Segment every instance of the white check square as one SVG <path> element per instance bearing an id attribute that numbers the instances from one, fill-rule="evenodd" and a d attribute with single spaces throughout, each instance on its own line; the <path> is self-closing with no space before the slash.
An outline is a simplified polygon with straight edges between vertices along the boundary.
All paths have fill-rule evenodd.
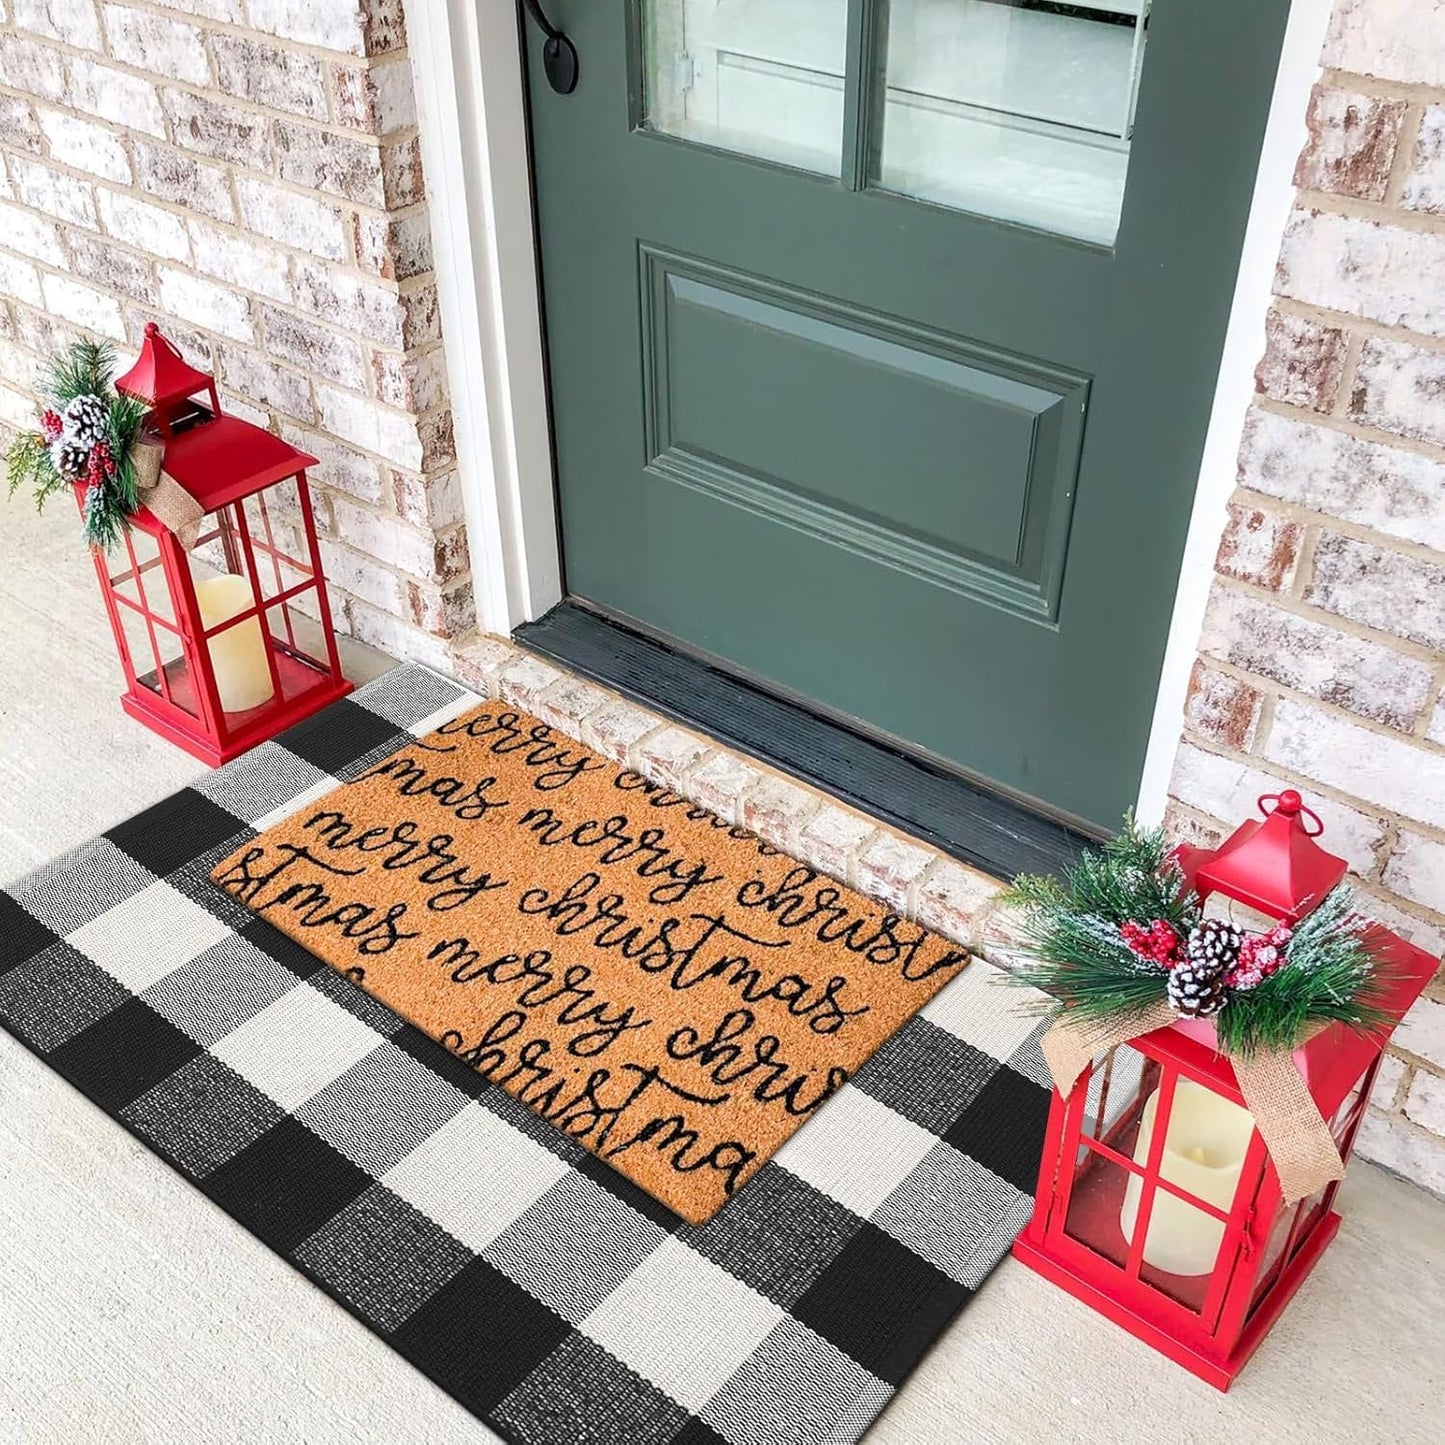
<path id="1" fill-rule="evenodd" d="M 668 1237 L 581 1323 L 581 1331 L 689 1410 L 697 1412 L 723 1387 L 785 1315 L 781 1308 L 675 1238 Z"/>
<path id="2" fill-rule="evenodd" d="M 1043 996 L 1013 983 L 1005 972 L 976 958 L 925 1005 L 919 1015 L 975 1048 L 1004 1063 L 1038 1026 L 1040 1015 L 1031 1009 Z"/>
<path id="3" fill-rule="evenodd" d="M 490 1244 L 570 1170 L 566 1162 L 473 1100 L 384 1175 L 381 1182 L 439 1224 L 476 1252 Z"/>
<path id="4" fill-rule="evenodd" d="M 480 705 L 485 700 L 472 692 L 466 692 L 409 726 L 408 731 L 418 738 L 424 737 L 438 728 Z"/>
<path id="5" fill-rule="evenodd" d="M 936 1136 L 856 1088 L 844 1087 L 776 1152 L 772 1161 L 864 1218 L 868 1218 L 938 1142 Z"/>
<path id="6" fill-rule="evenodd" d="M 339 779 L 326 775 L 289 800 L 277 806 L 255 821 L 252 825 L 257 833 L 264 833 L 308 806 L 336 791 L 342 785 Z"/>
<path id="7" fill-rule="evenodd" d="M 376 1031 L 310 986 L 298 982 L 298 986 L 212 1045 L 211 1052 L 248 1082 L 291 1112 L 385 1042 Z"/>
<path id="8" fill-rule="evenodd" d="M 233 933 L 230 927 L 164 881 L 157 881 L 121 902 L 69 935 L 66 942 L 97 964 L 133 993 L 140 994 Z"/>

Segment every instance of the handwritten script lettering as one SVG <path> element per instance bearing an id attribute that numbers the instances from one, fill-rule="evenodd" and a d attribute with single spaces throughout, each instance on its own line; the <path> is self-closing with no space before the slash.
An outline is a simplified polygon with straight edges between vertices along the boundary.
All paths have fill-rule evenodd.
<path id="1" fill-rule="evenodd" d="M 708 1218 L 844 1085 L 857 1067 L 967 962 L 966 952 L 807 868 L 654 781 L 615 767 L 526 713 L 490 703 L 443 726 L 237 850 L 212 875 L 219 886 L 402 1014 L 488 1079 L 696 1223 Z"/>

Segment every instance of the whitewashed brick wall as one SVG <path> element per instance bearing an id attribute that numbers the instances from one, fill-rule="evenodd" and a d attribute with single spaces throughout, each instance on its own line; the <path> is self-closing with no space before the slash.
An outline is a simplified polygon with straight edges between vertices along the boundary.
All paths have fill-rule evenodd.
<path id="1" fill-rule="evenodd" d="M 1308 118 L 1310 137 L 1295 173 L 1298 195 L 1281 246 L 1264 356 L 1239 454 L 1238 486 L 1219 556 L 1172 783 L 1171 824 L 1183 835 L 1210 841 L 1253 810 L 1256 794 L 1296 785 L 1327 822 L 1329 843 L 1363 876 L 1370 909 L 1434 953 L 1445 947 L 1445 422 L 1445 0 L 1338 0 Z M 1361 1135 L 1361 1152 L 1445 1194 L 1445 977 L 1438 977 L 1400 1031 Z"/>
<path id="2" fill-rule="evenodd" d="M 338 620 L 344 629 L 391 652 L 445 665 L 450 641 L 473 630 L 474 618 L 401 0 L 0 0 L 0 425 L 32 422 L 31 388 L 42 359 L 81 331 L 112 338 L 124 360 L 134 353 L 145 321 L 155 319 L 193 362 L 217 374 L 225 406 L 276 431 L 322 459 L 313 476 Z"/>
<path id="3" fill-rule="evenodd" d="M 391 652 L 466 670 L 477 653 L 452 650 L 475 626 L 401 0 L 0 0 L 0 426 L 31 421 L 30 391 L 41 358 L 84 329 L 133 350 L 145 320 L 156 319 L 196 363 L 216 371 L 228 405 L 318 455 L 319 519 L 342 626 Z M 1329 840 L 1365 878 L 1373 909 L 1435 951 L 1445 947 L 1445 136 L 1445 0 L 1339 0 L 1313 104 L 1258 382 L 1171 789 L 1173 827 L 1206 840 L 1252 810 L 1256 794 L 1296 784 L 1329 822 Z M 1445 985 L 1438 980 L 1402 1031 L 1362 1139 L 1363 1152 L 1445 1193 Z M 883 889 L 919 889 L 914 854 L 893 839 L 846 866 Z M 694 774 L 698 787 L 733 785 L 748 766 L 721 756 Z M 860 844 L 813 822 L 798 837 L 821 856 Z M 750 821 L 762 824 L 785 803 L 759 784 Z"/>

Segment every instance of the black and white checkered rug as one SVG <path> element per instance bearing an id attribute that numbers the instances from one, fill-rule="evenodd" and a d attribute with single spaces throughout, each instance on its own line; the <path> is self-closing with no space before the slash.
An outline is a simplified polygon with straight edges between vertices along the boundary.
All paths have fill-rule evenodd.
<path id="1" fill-rule="evenodd" d="M 0 1024 L 503 1436 L 526 1445 L 779 1445 L 854 1441 L 1004 1253 L 1028 1216 L 1048 1105 L 1036 1021 L 984 963 L 973 964 L 893 1037 L 714 1219 L 692 1228 L 208 882 L 211 867 L 242 841 L 480 700 L 420 667 L 405 667 L 0 893 Z"/>

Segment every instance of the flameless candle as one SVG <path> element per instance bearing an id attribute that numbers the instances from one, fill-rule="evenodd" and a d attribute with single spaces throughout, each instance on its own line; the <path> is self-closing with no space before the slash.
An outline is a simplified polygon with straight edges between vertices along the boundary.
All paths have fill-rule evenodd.
<path id="1" fill-rule="evenodd" d="M 208 644 L 221 705 L 226 712 L 242 712 L 270 700 L 274 690 L 268 663 L 266 646 L 259 618 L 252 617 L 210 638 Z M 196 580 L 194 589 L 203 626 L 208 630 L 246 610 L 253 604 L 252 586 L 244 576 L 223 574 L 212 578 Z"/>
<path id="2" fill-rule="evenodd" d="M 1175 1087 L 1159 1171 L 1160 1177 L 1227 1213 L 1230 1209 L 1255 1124 L 1248 1110 L 1186 1078 L 1179 1078 Z M 1208 1273 L 1214 1268 L 1225 1225 L 1181 1198 L 1156 1187 L 1143 1252 L 1145 1262 L 1168 1273 L 1187 1276 Z M 1147 1167 L 1157 1114 L 1158 1089 L 1145 1102 L 1133 1157 L 1136 1164 Z M 1133 1242 L 1142 1185 L 1141 1176 L 1130 1174 L 1119 1222 L 1126 1239 Z"/>

